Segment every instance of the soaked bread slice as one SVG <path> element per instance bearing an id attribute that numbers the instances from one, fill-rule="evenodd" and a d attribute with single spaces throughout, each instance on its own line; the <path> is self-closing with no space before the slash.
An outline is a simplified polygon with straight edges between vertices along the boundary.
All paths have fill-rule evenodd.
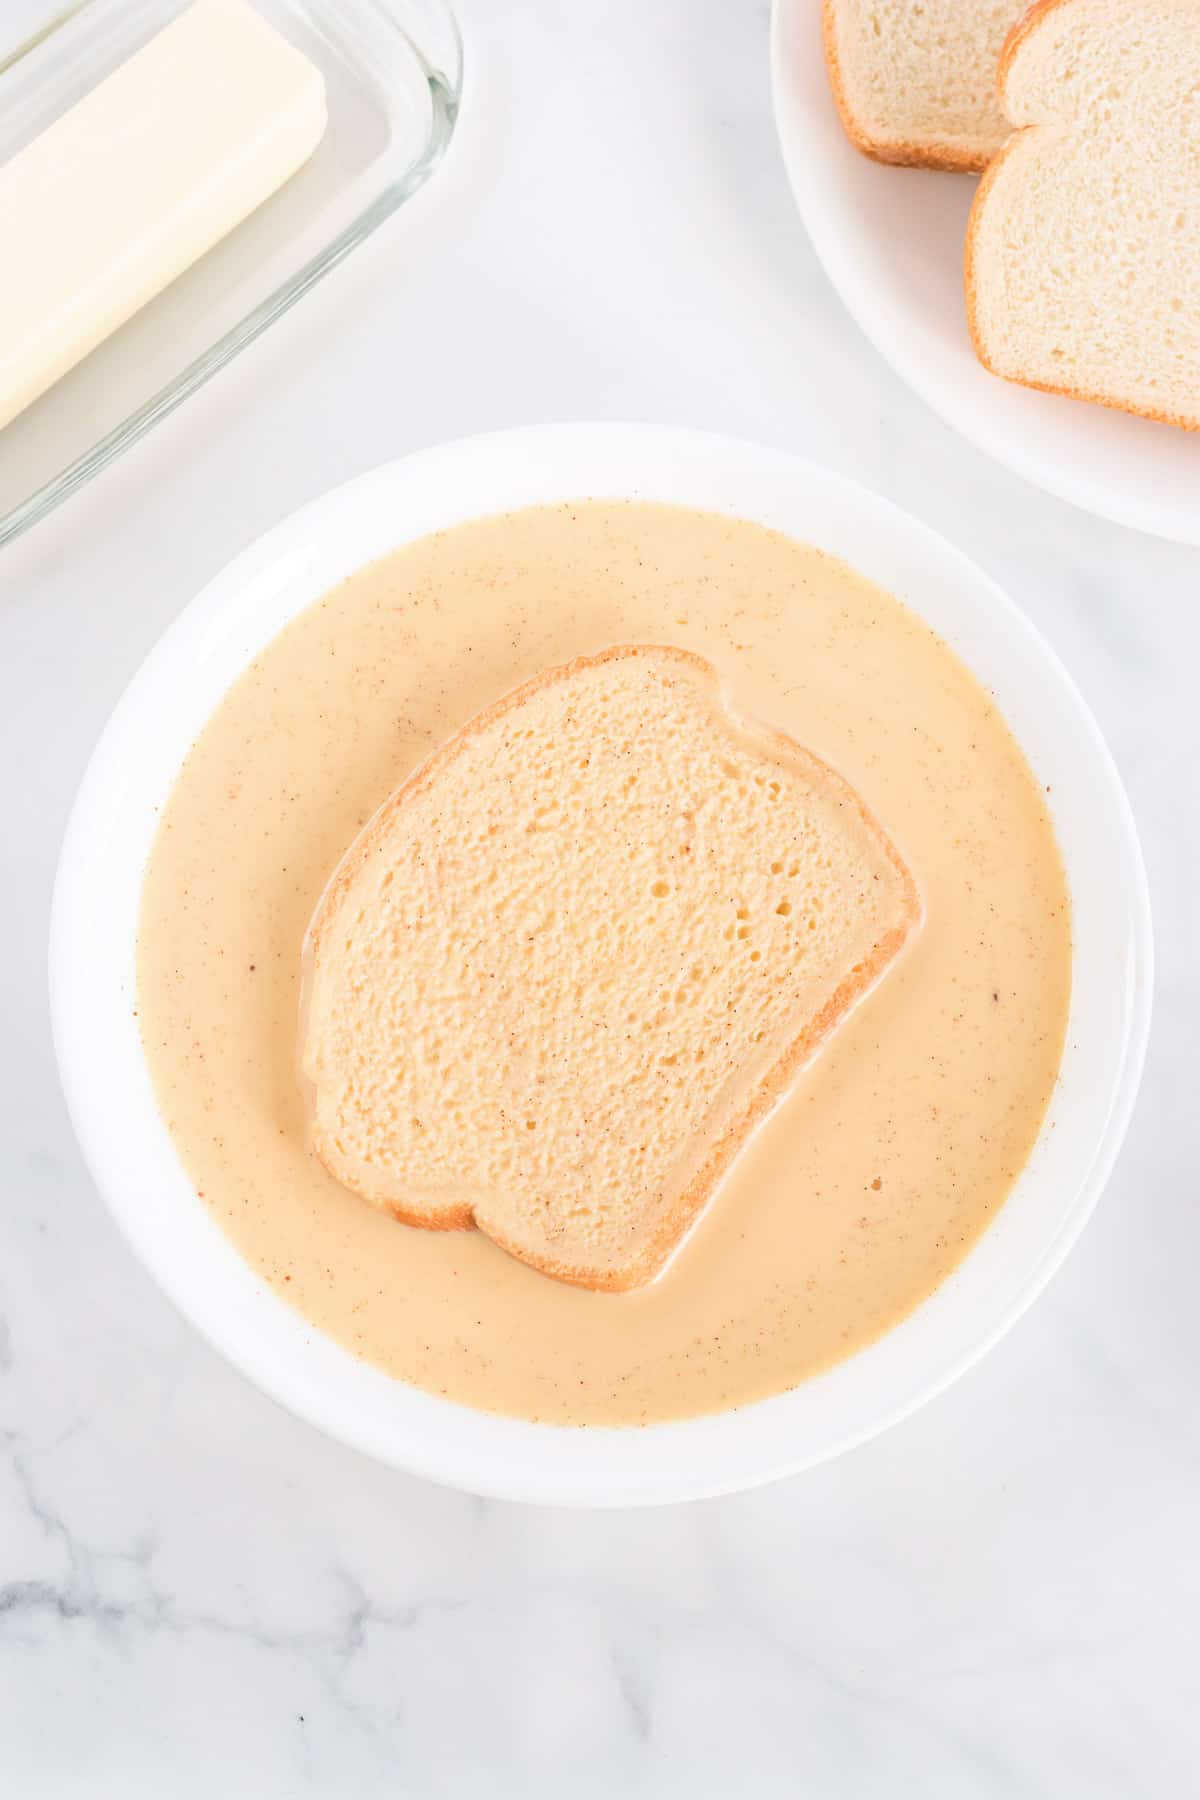
<path id="1" fill-rule="evenodd" d="M 391 796 L 341 862 L 315 914 L 308 937 L 301 1062 L 313 1089 L 312 1142 L 339 1182 L 408 1223 L 433 1228 L 476 1226 L 507 1251 L 551 1276 L 597 1289 L 626 1290 L 653 1278 L 680 1241 L 753 1125 L 898 954 L 920 918 L 916 887 L 900 856 L 854 792 L 832 769 L 782 735 L 740 723 L 725 709 L 712 666 L 677 648 L 624 647 L 547 671 L 470 721 Z"/>
<path id="2" fill-rule="evenodd" d="M 1011 36 L 1000 63 L 1000 95 L 1015 132 L 981 184 L 970 217 L 964 266 L 968 319 L 976 352 L 988 370 L 1018 383 L 1107 405 L 1195 431 L 1200 429 L 1200 0 L 1039 0 Z"/>
<path id="3" fill-rule="evenodd" d="M 996 63 L 1007 34 L 1023 12 L 1028 0 L 878 0 L 823 0 L 825 47 L 833 89 L 845 129 L 858 148 L 881 162 L 952 170 L 980 170 L 988 164 L 1010 133 L 996 93 Z"/>

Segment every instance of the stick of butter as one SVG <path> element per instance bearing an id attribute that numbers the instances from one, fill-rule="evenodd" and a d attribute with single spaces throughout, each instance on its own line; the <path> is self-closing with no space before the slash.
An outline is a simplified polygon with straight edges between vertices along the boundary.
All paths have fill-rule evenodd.
<path id="1" fill-rule="evenodd" d="M 0 169 L 0 428 L 12 419 L 277 190 L 309 158 L 324 133 L 327 116 L 323 76 L 317 68 L 241 0 L 198 0 Z"/>

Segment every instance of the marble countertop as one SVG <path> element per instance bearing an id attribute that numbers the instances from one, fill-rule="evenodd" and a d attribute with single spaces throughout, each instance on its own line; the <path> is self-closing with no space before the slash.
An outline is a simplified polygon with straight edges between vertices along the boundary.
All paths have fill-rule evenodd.
<path id="1" fill-rule="evenodd" d="M 75 501 L 0 558 L 0 786 L 4 817 L 0 933 L 7 948 L 0 1050 L 0 1789 L 17 1796 L 321 1796 L 794 1795 L 972 1800 L 1200 1795 L 1200 1407 L 1200 1117 L 1193 1069 L 1200 998 L 1200 705 L 1200 555 L 1108 526 L 1038 493 L 962 444 L 899 384 L 849 320 L 818 267 L 790 203 L 769 120 L 766 0 L 463 1 L 471 88 L 452 158 L 424 196 L 262 342 Z M 945 533 L 1014 594 L 1066 660 L 1108 734 L 1140 822 L 1154 892 L 1160 973 L 1152 1056 L 1128 1144 L 1094 1222 L 1043 1300 L 981 1366 L 911 1420 L 838 1462 L 753 1495 L 656 1512 L 559 1514 L 466 1498 L 375 1467 L 285 1415 L 225 1366 L 174 1314 L 120 1241 L 80 1162 L 59 1094 L 46 1015 L 44 946 L 55 855 L 72 793 L 103 719 L 144 653 L 204 579 L 280 516 L 335 482 L 410 447 L 504 424 L 592 416 L 698 424 L 792 448 L 863 480 Z"/>

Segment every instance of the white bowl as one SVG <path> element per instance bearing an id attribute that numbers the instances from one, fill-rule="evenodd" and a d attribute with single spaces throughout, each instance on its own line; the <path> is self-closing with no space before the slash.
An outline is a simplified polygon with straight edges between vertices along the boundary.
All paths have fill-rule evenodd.
<path id="1" fill-rule="evenodd" d="M 797 204 L 816 251 L 851 315 L 893 368 L 943 419 L 979 448 L 1054 495 L 1122 524 L 1194 545 L 1200 544 L 1200 435 L 1085 403 L 1016 386 L 990 374 L 978 363 L 969 341 L 963 294 L 963 252 L 967 216 L 977 183 L 967 176 L 881 166 L 856 151 L 842 129 L 828 81 L 821 37 L 821 0 L 773 0 L 772 71 L 775 116 L 782 153 Z"/>
<path id="2" fill-rule="evenodd" d="M 982 573 L 931 532 L 870 493 L 781 453 L 696 433 L 618 424 L 524 429 L 429 450 L 375 471 L 307 506 L 238 558 L 193 601 L 144 663 L 107 725 L 81 786 L 62 852 L 51 922 L 51 1004 L 63 1084 L 84 1155 L 126 1238 L 182 1313 L 245 1374 L 300 1416 L 382 1461 L 468 1490 L 530 1501 L 618 1505 L 684 1499 L 744 1488 L 809 1466 L 867 1438 L 906 1414 L 970 1366 L 1028 1306 L 1066 1254 L 1096 1202 L 1126 1128 L 1146 1048 L 1151 988 L 1151 929 L 1144 871 L 1128 804 L 1097 727 L 1064 670 L 1026 619 Z M 233 679 L 289 619 L 363 562 L 441 527 L 501 510 L 586 496 L 663 500 L 760 521 L 841 556 L 919 611 L 993 691 L 1050 796 L 1075 906 L 1075 969 L 1068 1044 L 1051 1118 L 1006 1206 L 962 1265 L 927 1302 L 877 1344 L 787 1394 L 724 1414 L 638 1429 L 559 1428 L 477 1413 L 393 1381 L 322 1336 L 261 1283 L 195 1196 L 157 1111 L 133 1016 L 135 931 L 141 881 L 159 813 L 186 752 Z"/>

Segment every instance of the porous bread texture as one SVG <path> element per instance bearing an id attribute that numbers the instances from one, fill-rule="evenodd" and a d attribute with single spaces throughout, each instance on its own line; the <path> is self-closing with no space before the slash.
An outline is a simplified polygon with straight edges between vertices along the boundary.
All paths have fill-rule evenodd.
<path id="1" fill-rule="evenodd" d="M 858 148 L 881 162 L 955 171 L 983 170 L 1010 132 L 996 93 L 996 64 L 1007 34 L 1023 11 L 1027 0 L 823 0 L 824 36 L 832 86 L 845 129 Z"/>
<path id="2" fill-rule="evenodd" d="M 782 735 L 738 724 L 724 706 L 708 662 L 671 647 L 628 646 L 547 671 L 472 720 L 396 790 L 345 856 L 315 914 L 308 939 L 300 1060 L 313 1090 L 312 1137 L 317 1154 L 342 1184 L 408 1223 L 435 1228 L 476 1226 L 513 1255 L 560 1280 L 623 1291 L 651 1279 L 676 1247 L 746 1135 L 847 1012 L 896 958 L 921 916 L 916 887 L 900 856 L 850 787 L 826 765 Z"/>
<path id="3" fill-rule="evenodd" d="M 969 222 L 965 258 L 966 311 L 975 351 L 988 370 L 1023 385 L 1097 402 L 1191 430 L 1200 429 L 1200 0 L 1042 0 L 1021 23 L 1007 44 L 1000 66 L 1000 96 L 1017 131 L 981 183 Z"/>

